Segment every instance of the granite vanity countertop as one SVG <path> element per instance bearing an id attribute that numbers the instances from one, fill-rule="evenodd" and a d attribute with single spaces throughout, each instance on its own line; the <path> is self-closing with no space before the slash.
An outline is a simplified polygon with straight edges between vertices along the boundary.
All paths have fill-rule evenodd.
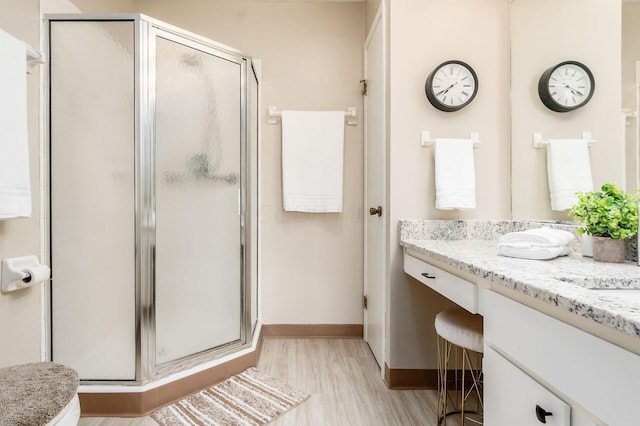
<path id="1" fill-rule="evenodd" d="M 497 284 L 532 297 L 580 316 L 640 338 L 640 298 L 626 298 L 623 292 L 631 290 L 595 291 L 591 288 L 622 288 L 640 290 L 640 267 L 630 262 L 620 264 L 596 262 L 574 251 L 571 255 L 548 260 L 530 260 L 505 257 L 498 254 L 497 239 L 416 239 L 401 232 L 400 245 L 411 251 L 424 255 L 429 258 Z"/>

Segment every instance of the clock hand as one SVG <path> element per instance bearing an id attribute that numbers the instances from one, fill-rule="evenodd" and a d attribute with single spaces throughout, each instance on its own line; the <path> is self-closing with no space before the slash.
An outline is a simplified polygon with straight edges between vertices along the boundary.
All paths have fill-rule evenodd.
<path id="1" fill-rule="evenodd" d="M 445 89 L 443 89 L 437 93 L 436 92 L 436 96 L 439 96 L 444 93 L 446 94 L 449 90 L 450 89 L 453 87 L 453 83 L 452 85 L 448 87 Z"/>
<path id="2" fill-rule="evenodd" d="M 445 94 L 452 88 L 457 84 L 459 83 L 457 82 L 456 82 L 452 84 L 447 88 L 437 93 L 436 92 L 436 96 L 440 95 L 441 94 Z"/>
<path id="3" fill-rule="evenodd" d="M 583 96 L 583 93 L 575 89 L 571 86 L 565 83 L 564 83 L 566 88 L 570 89 L 574 94 L 579 94 L 577 95 Z"/>

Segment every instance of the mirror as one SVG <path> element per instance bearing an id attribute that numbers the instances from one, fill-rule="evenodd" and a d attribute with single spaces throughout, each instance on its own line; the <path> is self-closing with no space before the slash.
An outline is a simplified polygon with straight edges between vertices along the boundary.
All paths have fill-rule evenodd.
<path id="1" fill-rule="evenodd" d="M 626 8 L 632 7 L 640 11 L 640 3 L 624 4 L 610 0 L 512 0 L 510 7 L 511 31 L 511 123 L 512 219 L 551 220 L 569 220 L 566 211 L 552 211 L 550 205 L 547 173 L 546 148 L 533 148 L 533 133 L 541 133 L 544 140 L 581 138 L 584 131 L 590 131 L 595 142 L 589 148 L 594 187 L 598 187 L 605 182 L 612 182 L 628 191 L 636 190 L 635 141 L 634 131 L 637 119 L 628 119 L 630 126 L 624 124 L 622 106 L 636 110 L 634 91 L 635 83 L 635 58 L 632 79 L 624 76 L 629 73 L 622 51 L 635 50 L 633 57 L 640 60 L 640 29 L 634 28 L 627 30 L 627 21 L 633 21 Z M 595 78 L 595 92 L 590 102 L 583 107 L 569 112 L 554 112 L 543 105 L 538 94 L 538 80 L 545 69 L 568 60 L 580 61 L 590 68 Z M 622 34 L 628 33 L 624 38 L 638 40 L 636 48 L 622 49 Z M 629 148 L 625 142 L 625 133 L 629 134 Z M 634 106 L 626 106 L 627 98 Z M 639 12 L 634 22 L 640 22 Z"/>
<path id="2" fill-rule="evenodd" d="M 629 193 L 640 189 L 640 119 L 638 115 L 640 108 L 640 27 L 640 0 L 622 0 L 621 31 L 621 45 L 622 111 L 624 122 L 626 188 Z"/>

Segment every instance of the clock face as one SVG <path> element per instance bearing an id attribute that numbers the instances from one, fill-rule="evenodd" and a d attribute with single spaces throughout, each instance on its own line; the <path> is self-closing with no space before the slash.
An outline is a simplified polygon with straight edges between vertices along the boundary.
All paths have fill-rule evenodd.
<path id="1" fill-rule="evenodd" d="M 456 111 L 467 105 L 473 100 L 477 93 L 478 85 L 477 75 L 471 67 L 465 63 L 460 61 L 447 61 L 435 68 L 429 75 L 425 84 L 425 90 L 427 98 L 432 105 L 441 111 L 450 112 Z"/>
<path id="2" fill-rule="evenodd" d="M 541 76 L 538 87 L 539 95 L 542 102 L 550 109 L 557 112 L 567 112 L 581 107 L 588 103 L 594 93 L 595 83 L 593 76 L 589 69 L 584 65 L 578 62 L 572 61 L 566 61 L 548 69 Z"/>

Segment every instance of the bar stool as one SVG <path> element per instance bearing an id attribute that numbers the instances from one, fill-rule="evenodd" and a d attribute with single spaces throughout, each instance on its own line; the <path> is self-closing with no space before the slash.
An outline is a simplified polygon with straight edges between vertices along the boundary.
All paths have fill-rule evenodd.
<path id="1" fill-rule="evenodd" d="M 465 426 L 465 419 L 474 424 L 483 424 L 482 415 L 483 411 L 482 388 L 483 319 L 481 315 L 471 313 L 462 309 L 443 311 L 437 314 L 435 320 L 435 327 L 437 334 L 438 366 L 438 425 L 445 424 L 448 415 L 460 414 L 461 424 Z"/>

